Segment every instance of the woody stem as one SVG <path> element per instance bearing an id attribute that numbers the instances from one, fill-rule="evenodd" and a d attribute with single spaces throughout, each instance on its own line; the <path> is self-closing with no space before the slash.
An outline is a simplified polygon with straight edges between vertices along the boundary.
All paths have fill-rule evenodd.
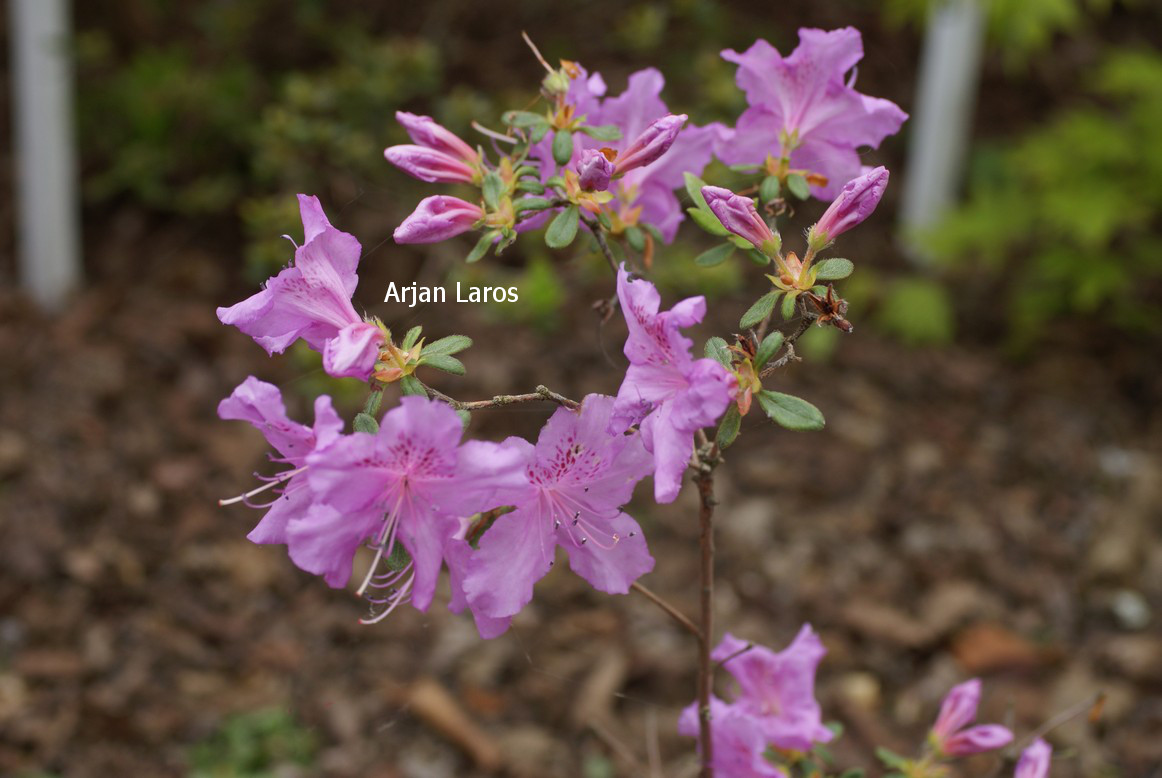
<path id="1" fill-rule="evenodd" d="M 713 778 L 713 748 L 710 700 L 712 695 L 714 666 L 711 661 L 711 647 L 713 636 L 714 549 L 713 528 L 713 515 L 716 502 L 713 491 L 714 468 L 719 462 L 717 447 L 713 444 L 702 446 L 697 455 L 697 473 L 695 477 L 700 499 L 700 627 L 698 673 L 698 697 L 699 739 L 701 747 L 701 767 L 700 778 Z"/>

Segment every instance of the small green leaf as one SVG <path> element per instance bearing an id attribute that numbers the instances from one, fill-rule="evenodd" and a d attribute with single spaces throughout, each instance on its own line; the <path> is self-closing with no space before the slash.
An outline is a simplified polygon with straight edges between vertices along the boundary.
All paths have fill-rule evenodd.
<path id="1" fill-rule="evenodd" d="M 780 184 L 779 179 L 775 176 L 767 176 L 761 183 L 759 192 L 761 201 L 765 203 L 771 202 L 779 197 L 780 191 Z"/>
<path id="2" fill-rule="evenodd" d="M 371 434 L 376 434 L 379 429 L 379 425 L 376 419 L 371 415 L 363 412 L 357 413 L 353 421 L 353 427 L 355 431 Z"/>
<path id="3" fill-rule="evenodd" d="M 787 294 L 784 298 L 781 305 L 781 314 L 784 320 L 788 320 L 794 316 L 796 307 L 797 295 Z"/>
<path id="4" fill-rule="evenodd" d="M 579 209 L 575 204 L 571 204 L 554 217 L 546 231 L 545 242 L 551 248 L 563 248 L 571 244 L 577 234 L 579 218 Z"/>
<path id="5" fill-rule="evenodd" d="M 435 354 L 431 355 L 423 354 L 418 364 L 441 370 L 456 375 L 464 375 L 466 371 L 464 366 L 459 360 L 452 356 L 443 354 Z"/>
<path id="6" fill-rule="evenodd" d="M 401 378 L 399 382 L 403 396 L 417 396 L 428 397 L 427 392 L 419 380 L 412 375 L 408 375 Z"/>
<path id="7" fill-rule="evenodd" d="M 386 564 L 389 570 L 396 571 L 404 570 L 411 562 L 411 557 L 403 543 L 399 542 L 393 544 L 392 553 L 386 558 Z"/>
<path id="8" fill-rule="evenodd" d="M 639 226 L 651 234 L 656 242 L 661 243 L 665 242 L 662 234 L 656 226 L 650 223 L 644 222 L 639 222 Z"/>
<path id="9" fill-rule="evenodd" d="M 707 250 L 695 258 L 695 264 L 702 267 L 712 267 L 722 263 L 734 253 L 735 247 L 730 243 L 724 243 Z"/>
<path id="10" fill-rule="evenodd" d="M 733 245 L 741 249 L 746 250 L 753 249 L 754 247 L 752 243 L 741 236 L 731 235 L 728 239 Z"/>
<path id="11" fill-rule="evenodd" d="M 506 124 L 513 127 L 526 128 L 532 127 L 542 124 L 547 124 L 547 119 L 544 115 L 526 111 L 513 110 L 506 112 L 502 115 L 502 121 Z"/>
<path id="12" fill-rule="evenodd" d="M 684 176 L 685 188 L 695 206 L 700 209 L 709 212 L 707 204 L 701 192 L 702 187 L 707 185 L 701 178 L 685 171 Z"/>
<path id="13" fill-rule="evenodd" d="M 772 291 L 759 298 L 746 312 L 742 317 L 740 321 L 740 327 L 744 329 L 748 329 L 756 325 L 770 315 L 781 292 L 776 291 Z"/>
<path id="14" fill-rule="evenodd" d="M 381 404 L 383 393 L 381 388 L 371 392 L 366 401 L 363 409 L 363 413 L 373 416 L 378 415 Z"/>
<path id="15" fill-rule="evenodd" d="M 763 389 L 758 396 L 759 402 L 765 413 L 773 420 L 785 428 L 796 431 L 812 431 L 822 429 L 826 423 L 822 414 L 813 404 L 795 396 Z"/>
<path id="16" fill-rule="evenodd" d="M 412 347 L 422 333 L 422 326 L 417 325 L 408 330 L 401 345 L 401 348 L 406 351 Z"/>
<path id="17" fill-rule="evenodd" d="M 906 769 L 911 765 L 909 760 L 884 747 L 877 747 L 875 750 L 876 757 L 886 766 L 898 769 Z"/>
<path id="18" fill-rule="evenodd" d="M 730 165 L 729 169 L 734 172 L 747 173 L 756 171 L 762 166 L 748 162 L 747 164 L 740 164 Z"/>
<path id="19" fill-rule="evenodd" d="M 553 187 L 561 189 L 565 188 L 565 182 L 563 176 L 556 175 L 549 178 L 545 183 L 547 187 Z"/>
<path id="20" fill-rule="evenodd" d="M 538 181 L 524 180 L 517 183 L 516 188 L 521 191 L 539 195 L 544 193 L 545 189 L 544 185 Z"/>
<path id="21" fill-rule="evenodd" d="M 721 223 L 716 216 L 708 210 L 702 210 L 695 207 L 691 207 L 686 210 L 698 226 L 713 235 L 720 237 L 725 237 L 730 234 Z"/>
<path id="22" fill-rule="evenodd" d="M 787 186 L 793 196 L 801 200 L 805 200 L 809 198 L 810 194 L 810 186 L 804 177 L 799 174 L 790 174 L 787 178 Z"/>
<path id="23" fill-rule="evenodd" d="M 558 165 L 565 165 L 569 163 L 573 155 L 574 147 L 572 133 L 566 130 L 556 130 L 552 144 L 552 154 L 554 159 Z"/>
<path id="24" fill-rule="evenodd" d="M 612 141 L 620 139 L 623 136 L 619 126 L 610 124 L 612 125 L 588 126 L 583 126 L 577 129 L 581 132 L 596 140 L 603 141 Z"/>
<path id="25" fill-rule="evenodd" d="M 765 267 L 770 264 L 771 259 L 759 251 L 752 248 L 745 252 L 749 259 L 756 264 L 760 266 Z"/>
<path id="26" fill-rule="evenodd" d="M 482 258 L 493 244 L 497 236 L 496 231 L 491 231 L 483 234 L 465 259 L 466 263 L 473 263 Z"/>
<path id="27" fill-rule="evenodd" d="M 485 202 L 489 209 L 494 210 L 498 208 L 500 200 L 504 193 L 505 185 L 499 174 L 495 171 L 489 171 L 484 177 L 482 185 L 482 195 Z"/>
<path id="28" fill-rule="evenodd" d="M 817 262 L 815 266 L 816 276 L 816 280 L 823 281 L 828 281 L 839 280 L 850 276 L 854 269 L 854 265 L 850 260 L 843 258 L 829 258 Z"/>
<path id="29" fill-rule="evenodd" d="M 598 220 L 601 226 L 607 231 L 612 231 L 613 227 L 612 222 L 605 210 L 602 210 L 598 215 Z"/>
<path id="30" fill-rule="evenodd" d="M 636 251 L 643 252 L 645 248 L 645 237 L 643 232 L 639 227 L 631 225 L 625 229 L 625 236 L 630 246 Z"/>
<path id="31" fill-rule="evenodd" d="M 731 403 L 724 416 L 718 428 L 716 436 L 716 444 L 720 450 L 725 450 L 736 438 L 739 432 L 741 421 L 741 415 L 736 403 Z"/>
<path id="32" fill-rule="evenodd" d="M 520 213 L 526 211 L 535 211 L 544 210 L 553 207 L 556 203 L 552 200 L 547 198 L 531 197 L 526 197 L 513 200 L 513 204 L 515 213 Z"/>
<path id="33" fill-rule="evenodd" d="M 461 420 L 463 429 L 466 430 L 468 427 L 471 420 L 471 415 L 469 411 L 463 409 L 455 411 Z"/>
<path id="34" fill-rule="evenodd" d="M 549 123 L 546 121 L 544 123 L 533 125 L 529 136 L 531 143 L 536 144 L 543 140 L 551 128 Z"/>
<path id="35" fill-rule="evenodd" d="M 704 353 L 707 358 L 713 359 L 725 367 L 731 367 L 732 361 L 731 355 L 726 342 L 723 338 L 715 336 L 708 339 L 704 347 Z"/>
<path id="36" fill-rule="evenodd" d="M 439 355 L 450 355 L 458 353 L 472 346 L 473 342 L 469 337 L 462 335 L 452 335 L 436 340 L 429 344 L 425 345 L 422 351 L 422 356 Z"/>
<path id="37" fill-rule="evenodd" d="M 783 345 L 784 337 L 782 332 L 776 331 L 767 335 L 760 344 L 756 352 L 755 361 L 755 365 L 756 369 L 761 371 L 766 364 L 775 356 Z"/>

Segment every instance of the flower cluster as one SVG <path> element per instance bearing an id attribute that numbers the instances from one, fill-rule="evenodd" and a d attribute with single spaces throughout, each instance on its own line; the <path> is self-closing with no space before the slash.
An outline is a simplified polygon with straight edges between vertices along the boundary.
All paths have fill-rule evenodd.
<path id="1" fill-rule="evenodd" d="M 780 652 L 742 641 L 727 633 L 711 655 L 737 681 L 738 693 L 731 704 L 712 697 L 709 711 L 700 712 L 695 704 L 683 710 L 679 723 L 679 733 L 693 737 L 699 734 L 699 715 L 709 715 L 714 724 L 713 766 L 720 778 L 784 778 L 787 774 L 780 766 L 817 744 L 829 742 L 834 734 L 822 724 L 820 708 L 814 696 L 815 671 L 827 650 L 809 625 L 804 625 L 792 643 Z"/>

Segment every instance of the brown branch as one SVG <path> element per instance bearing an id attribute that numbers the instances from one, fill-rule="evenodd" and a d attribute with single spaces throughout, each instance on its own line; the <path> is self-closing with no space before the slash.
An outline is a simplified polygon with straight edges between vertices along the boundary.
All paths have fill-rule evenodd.
<path id="1" fill-rule="evenodd" d="M 581 214 L 581 221 L 587 225 L 594 236 L 600 248 L 612 271 L 616 277 L 619 271 L 618 264 L 604 236 L 603 230 L 598 222 L 590 220 Z"/>
<path id="2" fill-rule="evenodd" d="M 634 582 L 631 586 L 633 590 L 637 591 L 659 607 L 700 641 L 702 640 L 702 634 L 697 626 L 674 606 L 652 591 L 638 582 Z"/>
<path id="3" fill-rule="evenodd" d="M 695 480 L 698 487 L 700 500 L 700 569 L 701 639 L 699 643 L 698 684 L 699 738 L 701 748 L 701 778 L 713 778 L 713 748 L 710 700 L 712 695 L 714 666 L 711 661 L 711 645 L 713 638 L 714 549 L 713 528 L 713 513 L 716 502 L 713 492 L 713 480 L 714 468 L 719 462 L 716 448 L 711 444 L 698 452 L 699 466 Z"/>
<path id="4" fill-rule="evenodd" d="M 489 400 L 469 401 L 459 401 L 421 382 L 427 392 L 433 397 L 447 404 L 456 410 L 468 411 L 498 408 L 522 403 L 543 401 L 552 402 L 575 411 L 580 407 L 580 403 L 551 390 L 542 385 L 537 386 L 534 392 L 530 393 L 514 395 L 498 395 Z"/>

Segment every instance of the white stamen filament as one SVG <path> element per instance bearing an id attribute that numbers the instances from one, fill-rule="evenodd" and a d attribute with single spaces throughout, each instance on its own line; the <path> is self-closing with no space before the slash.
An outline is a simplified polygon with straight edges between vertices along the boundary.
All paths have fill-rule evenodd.
<path id="1" fill-rule="evenodd" d="M 218 502 L 219 506 L 225 506 L 243 502 L 256 495 L 282 484 L 296 475 L 305 471 L 308 468 L 305 466 L 294 470 L 285 472 L 273 477 L 265 484 L 244 494 L 228 499 L 220 499 Z"/>

